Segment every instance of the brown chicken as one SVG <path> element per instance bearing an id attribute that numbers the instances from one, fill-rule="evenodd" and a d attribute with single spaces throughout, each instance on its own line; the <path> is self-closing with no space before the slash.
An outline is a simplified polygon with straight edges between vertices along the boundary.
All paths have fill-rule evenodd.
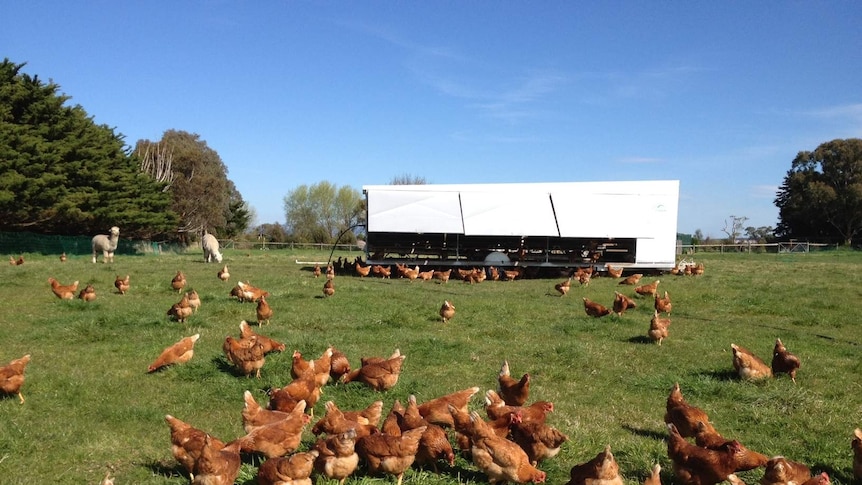
<path id="1" fill-rule="evenodd" d="M 325 415 L 312 426 L 311 432 L 315 435 L 325 434 L 332 435 L 340 434 L 350 430 L 354 431 L 356 437 L 361 437 L 376 432 L 376 426 L 381 416 L 383 401 L 376 401 L 366 409 L 361 411 L 349 411 L 346 413 L 339 409 L 333 401 L 327 401 L 325 404 Z"/>
<path id="2" fill-rule="evenodd" d="M 23 255 L 21 255 L 17 260 L 12 256 L 10 256 L 10 265 L 17 266 L 23 265 L 25 261 L 23 257 Z"/>
<path id="3" fill-rule="evenodd" d="M 371 387 L 377 391 L 385 391 L 390 389 L 396 385 L 402 369 L 403 363 L 406 358 L 405 354 L 397 356 L 381 362 L 373 362 L 364 364 L 358 369 L 352 371 L 346 374 L 342 378 L 342 382 L 347 383 L 355 381 L 360 381 Z"/>
<path id="4" fill-rule="evenodd" d="M 779 338 L 777 338 L 775 343 L 771 365 L 773 375 L 781 373 L 784 373 L 789 375 L 794 384 L 797 371 L 801 366 L 801 362 L 799 358 L 788 351 Z"/>
<path id="5" fill-rule="evenodd" d="M 340 485 L 343 485 L 346 480 L 358 467 L 359 457 L 355 450 L 357 435 L 355 430 L 350 430 L 318 440 L 312 448 L 318 452 L 318 456 L 314 464 L 315 471 L 330 479 L 338 480 Z"/>
<path id="6" fill-rule="evenodd" d="M 617 316 L 621 316 L 627 309 L 632 308 L 636 308 L 636 302 L 631 298 L 619 292 L 614 291 L 615 296 L 613 304 L 613 311 Z"/>
<path id="7" fill-rule="evenodd" d="M 272 309 L 266 300 L 266 297 L 262 295 L 257 302 L 256 312 L 257 322 L 259 326 L 270 323 L 270 320 L 274 314 Z"/>
<path id="8" fill-rule="evenodd" d="M 209 446 L 217 450 L 224 448 L 225 444 L 216 438 L 210 436 L 205 432 L 183 421 L 168 414 L 164 418 L 170 429 L 170 437 L 172 448 L 172 454 L 184 469 L 190 474 L 190 478 L 194 481 L 195 467 L 196 463 L 201 457 L 205 444 L 209 439 Z"/>
<path id="9" fill-rule="evenodd" d="M 306 360 L 298 350 L 295 350 L 292 357 L 291 376 L 295 379 L 304 376 L 312 376 L 321 388 L 329 381 L 330 377 L 332 355 L 334 351 L 333 347 L 328 347 L 323 353 L 319 359 L 313 360 Z"/>
<path id="10" fill-rule="evenodd" d="M 571 282 L 572 278 L 570 278 L 561 282 L 560 282 L 555 285 L 555 290 L 560 293 L 561 297 L 566 295 L 569 291 L 571 286 Z"/>
<path id="11" fill-rule="evenodd" d="M 451 273 L 451 269 L 449 269 L 444 271 L 440 270 L 435 270 L 432 275 L 434 279 L 440 280 L 442 284 L 443 283 L 447 283 L 450 277 Z"/>
<path id="12" fill-rule="evenodd" d="M 487 475 L 489 483 L 494 484 L 501 482 L 528 483 L 541 483 L 545 481 L 546 474 L 532 465 L 526 452 L 515 443 L 504 438 L 500 438 L 474 410 L 471 415 L 473 429 L 471 453 L 472 461 L 481 471 Z"/>
<path id="13" fill-rule="evenodd" d="M 70 285 L 61 285 L 56 279 L 52 278 L 48 278 L 48 281 L 52 288 L 52 292 L 59 298 L 69 300 L 73 299 L 77 290 L 79 282 L 76 281 Z"/>
<path id="14" fill-rule="evenodd" d="M 517 270 L 505 270 L 504 268 L 503 273 L 504 279 L 507 281 L 513 281 L 518 278 L 522 276 L 522 275 L 521 271 Z"/>
<path id="15" fill-rule="evenodd" d="M 237 368 L 243 375 L 248 376 L 254 374 L 256 378 L 260 378 L 260 371 L 265 363 L 265 355 L 263 344 L 255 338 L 240 339 L 238 340 L 228 335 L 223 344 L 223 352 L 227 360 Z"/>
<path id="16" fill-rule="evenodd" d="M 597 317 L 601 317 L 610 314 L 611 310 L 604 306 L 596 302 L 592 301 L 586 297 L 583 297 L 584 307 L 585 311 L 588 316 Z"/>
<path id="17" fill-rule="evenodd" d="M 854 478 L 858 480 L 862 479 L 862 429 L 858 428 L 854 428 L 854 436 L 851 442 L 851 448 L 853 452 L 853 472 Z"/>
<path id="18" fill-rule="evenodd" d="M 720 435 L 712 426 L 699 421 L 695 431 L 695 442 L 699 447 L 722 451 L 733 446 L 737 448 L 733 456 L 734 468 L 734 472 L 746 471 L 765 466 L 769 457 L 751 450 L 735 440 L 729 440 Z"/>
<path id="19" fill-rule="evenodd" d="M 545 423 L 548 414 L 554 411 L 554 406 L 552 402 L 544 401 L 536 401 L 526 406 L 514 406 L 506 405 L 502 398 L 495 391 L 488 389 L 485 394 L 485 409 L 486 413 L 490 419 L 495 420 L 508 416 L 513 413 L 517 413 L 522 422 L 532 422 Z"/>
<path id="20" fill-rule="evenodd" d="M 325 272 L 326 279 L 328 280 L 332 280 L 334 279 L 336 275 L 336 271 L 334 266 L 331 263 L 327 265 Z"/>
<path id="21" fill-rule="evenodd" d="M 526 403 L 529 396 L 530 386 L 530 374 L 525 372 L 520 379 L 511 378 L 508 360 L 504 360 L 498 375 L 498 385 L 499 395 L 507 405 L 516 406 L 522 406 Z"/>
<path id="22" fill-rule="evenodd" d="M 612 453 L 609 445 L 606 445 L 605 449 L 589 461 L 571 468 L 570 473 L 570 479 L 565 485 L 623 485 L 622 477 L 619 474 L 619 467 Z"/>
<path id="23" fill-rule="evenodd" d="M 822 471 L 819 475 L 814 476 L 808 480 L 802 483 L 802 485 L 830 485 L 831 481 L 827 473 Z"/>
<path id="24" fill-rule="evenodd" d="M 739 450 L 737 442 L 732 442 L 726 447 L 720 450 L 713 450 L 700 447 L 685 440 L 679 433 L 675 425 L 671 423 L 667 425 L 669 432 L 667 448 L 668 456 L 673 463 L 673 467 L 676 478 L 685 485 L 714 485 L 727 479 L 735 470 L 734 454 Z"/>
<path id="25" fill-rule="evenodd" d="M 656 280 L 651 283 L 635 287 L 635 292 L 642 296 L 655 296 L 657 292 L 657 287 L 661 280 Z"/>
<path id="26" fill-rule="evenodd" d="M 238 281 L 237 285 L 239 288 L 242 295 L 241 301 L 257 302 L 261 298 L 270 296 L 269 292 L 254 286 L 247 282 Z"/>
<path id="27" fill-rule="evenodd" d="M 193 485 L 232 485 L 238 476 L 241 463 L 239 442 L 235 441 L 223 446 L 215 443 L 216 439 L 206 434 L 199 459 L 195 463 Z"/>
<path id="28" fill-rule="evenodd" d="M 243 339 L 255 338 L 262 344 L 264 353 L 268 354 L 272 352 L 283 352 L 286 348 L 284 344 L 274 339 L 254 332 L 249 324 L 244 320 L 240 322 L 240 337 Z"/>
<path id="29" fill-rule="evenodd" d="M 184 294 L 179 302 L 172 305 L 170 309 L 167 311 L 167 315 L 171 317 L 175 320 L 181 323 L 185 322 L 187 318 L 191 316 L 193 312 L 193 308 L 186 294 Z"/>
<path id="30" fill-rule="evenodd" d="M 442 318 L 442 322 L 445 323 L 453 318 L 455 314 L 455 308 L 448 300 L 444 300 L 443 304 L 439 310 L 439 314 Z"/>
<path id="31" fill-rule="evenodd" d="M 670 318 L 663 318 L 659 316 L 658 310 L 655 310 L 652 318 L 650 322 L 650 327 L 648 331 L 648 335 L 651 340 L 658 343 L 658 345 L 662 345 L 663 340 L 669 337 L 669 327 L 671 323 Z"/>
<path id="32" fill-rule="evenodd" d="M 21 404 L 25 402 L 21 389 L 24 383 L 25 379 L 24 375 L 25 369 L 31 358 L 29 353 L 20 358 L 13 360 L 8 364 L 0 368 L 0 392 L 9 395 L 17 395 Z"/>
<path id="33" fill-rule="evenodd" d="M 65 252 L 63 252 L 59 257 L 61 263 L 65 263 L 67 260 L 67 256 Z"/>
<path id="34" fill-rule="evenodd" d="M 425 281 L 428 281 L 434 278 L 434 271 L 432 270 L 427 270 L 429 271 L 419 272 L 418 275 L 418 279 Z"/>
<path id="35" fill-rule="evenodd" d="M 263 454 L 268 458 L 279 457 L 293 452 L 299 447 L 304 429 L 311 419 L 305 412 L 305 401 L 299 401 L 287 418 L 257 427 L 238 440 L 242 452 L 255 452 Z"/>
<path id="36" fill-rule="evenodd" d="M 177 271 L 177 274 L 172 278 L 171 283 L 172 288 L 179 293 L 183 290 L 186 284 L 186 277 L 182 271 Z"/>
<path id="37" fill-rule="evenodd" d="M 118 274 L 115 280 L 114 285 L 120 294 L 123 295 L 130 289 L 130 276 L 126 274 L 125 278 L 121 278 Z"/>
<path id="38" fill-rule="evenodd" d="M 405 432 L 400 436 L 395 436 L 379 433 L 359 438 L 356 443 L 356 450 L 360 457 L 366 462 L 369 472 L 373 474 L 385 473 L 397 476 L 397 485 L 401 485 L 404 473 L 414 462 L 419 446 L 419 442 L 426 428 L 420 427 Z"/>
<path id="39" fill-rule="evenodd" d="M 523 422 L 520 415 L 521 411 L 517 411 L 513 417 L 510 427 L 511 439 L 525 451 L 534 466 L 541 461 L 552 458 L 558 454 L 563 443 L 568 441 L 568 436 L 552 426 L 532 421 Z"/>
<path id="40" fill-rule="evenodd" d="M 306 406 L 305 401 L 299 401 L 290 412 L 286 412 L 267 409 L 260 406 L 249 391 L 244 391 L 244 407 L 242 413 L 242 417 L 243 427 L 246 433 L 250 433 L 256 429 L 276 422 L 303 414 Z"/>
<path id="41" fill-rule="evenodd" d="M 405 268 L 403 272 L 403 276 L 407 278 L 408 280 L 413 281 L 419 278 L 420 274 L 419 267 L 418 265 L 413 268 Z"/>
<path id="42" fill-rule="evenodd" d="M 414 429 L 424 427 L 426 428 L 420 439 L 419 446 L 416 456 L 416 463 L 420 465 L 431 465 L 435 473 L 439 473 L 437 466 L 437 460 L 444 460 L 450 467 L 454 466 L 454 451 L 443 427 L 435 424 L 431 424 L 422 417 L 419 411 L 415 396 L 411 394 L 408 398 L 408 404 L 404 411 L 400 426 L 402 433 Z"/>
<path id="43" fill-rule="evenodd" d="M 768 460 L 765 466 L 765 471 L 759 482 L 762 485 L 801 485 L 811 478 L 811 474 L 809 468 L 805 465 L 801 463 L 789 460 L 782 456 L 775 456 Z"/>
<path id="44" fill-rule="evenodd" d="M 650 476 L 645 479 L 642 485 L 662 485 L 661 480 L 660 471 L 661 473 L 661 466 L 657 463 L 652 467 Z"/>
<path id="45" fill-rule="evenodd" d="M 694 437 L 697 433 L 698 423 L 703 423 L 707 432 L 716 432 L 710 423 L 709 418 L 706 412 L 699 408 L 691 405 L 687 402 L 682 393 L 680 388 L 679 383 L 675 383 L 668 396 L 666 403 L 666 412 L 664 416 L 665 423 L 674 424 L 678 433 L 684 437 Z"/>
<path id="46" fill-rule="evenodd" d="M 90 302 L 95 300 L 97 296 L 94 286 L 92 284 L 88 284 L 86 287 L 79 292 L 78 297 L 80 299 L 87 302 Z"/>
<path id="47" fill-rule="evenodd" d="M 361 278 L 369 275 L 371 270 L 371 266 L 362 266 L 359 262 L 355 262 L 355 270 L 356 274 L 360 276 Z"/>
<path id="48" fill-rule="evenodd" d="M 623 272 L 623 268 L 614 268 L 610 263 L 606 263 L 605 268 L 606 266 L 607 272 L 609 277 L 616 278 L 617 278 L 621 277 Z"/>
<path id="49" fill-rule="evenodd" d="M 200 308 L 201 304 L 201 300 L 199 295 L 196 290 L 193 289 L 185 294 L 188 299 L 189 305 L 192 309 L 194 313 Z"/>
<path id="50" fill-rule="evenodd" d="M 257 485 L 312 485 L 311 475 L 314 469 L 314 464 L 320 453 L 315 450 L 310 450 L 312 451 L 296 453 L 288 457 L 277 457 L 268 459 L 259 466 L 257 477 Z"/>
<path id="51" fill-rule="evenodd" d="M 663 297 L 661 297 L 657 294 L 655 295 L 654 300 L 654 306 L 655 310 L 659 313 L 665 313 L 669 316 L 672 310 L 672 304 L 671 300 L 667 291 L 665 291 Z"/>
<path id="52" fill-rule="evenodd" d="M 186 337 L 166 348 L 163 351 L 148 367 L 148 374 L 168 366 L 176 364 L 181 364 L 190 361 L 194 354 L 194 346 L 201 334 L 196 334 L 189 337 Z"/>
<path id="53" fill-rule="evenodd" d="M 313 407 L 319 401 L 321 393 L 321 389 L 313 375 L 307 374 L 293 380 L 285 386 L 271 391 L 270 396 L 269 408 L 274 410 L 287 411 L 291 411 L 298 401 L 302 400 L 306 401 L 308 410 L 313 414 Z"/>
<path id="54" fill-rule="evenodd" d="M 770 367 L 765 364 L 762 360 L 746 348 L 739 346 L 735 344 L 731 344 L 733 358 L 732 360 L 733 366 L 740 378 L 748 380 L 755 380 L 772 377 L 772 371 Z"/>
<path id="55" fill-rule="evenodd" d="M 417 406 L 419 414 L 429 423 L 445 427 L 454 427 L 454 418 L 449 410 L 450 405 L 456 409 L 464 412 L 468 412 L 468 405 L 471 398 L 480 391 L 480 387 L 471 387 L 429 400 L 422 403 Z"/>
<path id="56" fill-rule="evenodd" d="M 630 275 L 622 280 L 617 284 L 621 285 L 637 285 L 643 276 L 643 274 L 638 273 Z"/>
<path id="57" fill-rule="evenodd" d="M 343 375 L 349 373 L 351 369 L 349 361 L 344 353 L 337 349 L 333 348 L 330 364 L 330 370 L 329 370 L 331 379 L 336 383 L 340 381 Z"/>
<path id="58" fill-rule="evenodd" d="M 334 295 L 335 291 L 333 280 L 329 279 L 324 283 L 323 288 L 323 293 L 325 297 L 329 297 Z"/>
<path id="59" fill-rule="evenodd" d="M 226 264 L 225 264 L 222 269 L 217 272 L 217 276 L 221 281 L 226 282 L 230 279 L 230 273 L 228 268 Z"/>
<path id="60" fill-rule="evenodd" d="M 320 265 L 321 264 L 316 263 L 315 264 L 312 271 L 314 277 L 316 278 L 322 275 L 322 269 Z"/>

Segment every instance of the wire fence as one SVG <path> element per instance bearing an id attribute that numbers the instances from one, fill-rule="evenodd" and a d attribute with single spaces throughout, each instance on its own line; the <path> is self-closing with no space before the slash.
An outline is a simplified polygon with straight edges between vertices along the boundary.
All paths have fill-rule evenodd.
<path id="1" fill-rule="evenodd" d="M 812 243 L 805 241 L 794 241 L 770 243 L 755 243 L 746 241 L 737 243 L 703 244 L 677 244 L 677 254 L 689 254 L 709 252 L 715 253 L 806 253 L 814 251 L 818 251 L 835 249 L 839 246 L 836 244 Z"/>

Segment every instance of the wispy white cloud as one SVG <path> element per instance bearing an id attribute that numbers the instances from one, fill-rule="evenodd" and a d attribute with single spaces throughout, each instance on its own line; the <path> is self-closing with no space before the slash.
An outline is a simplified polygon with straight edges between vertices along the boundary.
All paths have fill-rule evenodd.
<path id="1" fill-rule="evenodd" d="M 772 185 L 754 185 L 749 188 L 749 193 L 752 197 L 757 198 L 763 198 L 774 199 L 780 186 Z"/>

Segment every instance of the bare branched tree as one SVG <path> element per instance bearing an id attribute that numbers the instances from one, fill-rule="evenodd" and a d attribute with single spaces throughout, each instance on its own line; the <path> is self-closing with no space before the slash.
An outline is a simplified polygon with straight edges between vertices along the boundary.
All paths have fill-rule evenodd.
<path id="1" fill-rule="evenodd" d="M 162 191 L 166 192 L 169 191 L 174 178 L 174 174 L 172 170 L 173 154 L 168 148 L 166 144 L 156 143 L 154 144 L 146 144 L 145 152 L 141 156 L 141 171 L 148 174 L 156 181 L 166 184 Z"/>
<path id="2" fill-rule="evenodd" d="M 728 242 L 732 244 L 736 242 L 740 235 L 742 235 L 745 222 L 748 220 L 748 217 L 731 215 L 729 220 L 731 221 L 725 220 L 725 226 L 721 231 L 728 235 Z"/>

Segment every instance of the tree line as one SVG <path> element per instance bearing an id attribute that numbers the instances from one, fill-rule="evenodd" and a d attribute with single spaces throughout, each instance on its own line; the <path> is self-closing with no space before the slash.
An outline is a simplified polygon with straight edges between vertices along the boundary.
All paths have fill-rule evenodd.
<path id="1" fill-rule="evenodd" d="M 364 225 L 365 201 L 355 188 L 335 185 L 326 181 L 295 188 L 284 197 L 285 224 L 265 223 L 251 229 L 254 213 L 228 176 L 228 170 L 216 151 L 196 134 L 174 129 L 165 131 L 160 141 L 139 140 L 132 149 L 125 144 L 124 136 L 108 125 L 97 124 L 81 105 L 67 105 L 71 97 L 60 93 L 60 86 L 24 72 L 25 63 L 17 64 L 5 58 L 0 65 L 0 231 L 25 231 L 44 234 L 75 235 L 101 233 L 114 224 L 123 228 L 123 237 L 183 241 L 197 238 L 205 229 L 223 238 L 244 237 L 264 237 L 273 241 L 317 242 L 354 241 Z M 780 210 L 774 237 L 851 244 L 862 234 L 862 139 L 837 139 L 819 145 L 815 150 L 798 152 L 773 201 Z M 772 227 L 739 227 L 740 219 L 733 216 L 728 235 L 744 232 L 757 237 L 767 237 Z M 404 175 L 393 177 L 391 184 L 425 184 L 423 177 Z"/>

